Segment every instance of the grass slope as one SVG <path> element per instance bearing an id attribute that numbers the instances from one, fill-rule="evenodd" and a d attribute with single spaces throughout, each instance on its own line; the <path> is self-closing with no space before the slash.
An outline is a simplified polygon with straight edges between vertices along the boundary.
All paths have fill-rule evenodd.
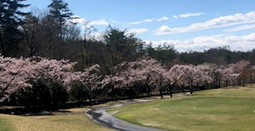
<path id="1" fill-rule="evenodd" d="M 102 126 L 94 122 L 84 114 L 84 113 L 86 109 L 84 108 L 79 108 L 75 109 L 70 109 L 65 111 L 71 111 L 67 113 L 55 113 L 54 115 L 34 116 L 22 116 L 8 115 L 0 114 L 0 131 L 111 131 L 111 129 Z"/>
<path id="2" fill-rule="evenodd" d="M 255 128 L 255 87 L 249 86 L 251 87 L 242 87 L 218 89 L 214 90 L 209 90 L 198 92 L 191 96 L 176 97 L 171 99 L 158 100 L 146 103 L 135 104 L 122 107 L 114 108 L 107 110 L 110 112 L 117 111 L 116 116 L 117 117 L 132 123 L 164 129 L 168 130 L 185 131 L 209 131 L 213 130 L 222 131 L 253 131 Z"/>

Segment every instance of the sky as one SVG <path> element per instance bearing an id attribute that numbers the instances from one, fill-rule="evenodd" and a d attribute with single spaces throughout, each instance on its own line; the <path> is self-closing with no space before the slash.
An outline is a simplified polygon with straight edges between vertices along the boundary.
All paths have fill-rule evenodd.
<path id="1" fill-rule="evenodd" d="M 255 48 L 255 0 L 64 0 L 74 15 L 74 17 L 80 17 L 74 21 L 78 22 L 82 30 L 84 30 L 84 23 L 89 22 L 85 27 L 94 27 L 98 30 L 92 34 L 99 38 L 104 33 L 110 24 L 113 27 L 122 30 L 126 29 L 128 33 L 135 33 L 137 37 L 148 43 L 146 44 L 152 43 L 152 46 L 156 47 L 159 45 L 172 45 L 178 52 L 203 51 L 211 48 L 226 47 L 233 51 L 250 51 Z M 41 10 L 46 10 L 48 5 L 51 3 L 51 0 L 27 0 L 25 3 L 31 4 L 30 8 L 38 8 Z"/>

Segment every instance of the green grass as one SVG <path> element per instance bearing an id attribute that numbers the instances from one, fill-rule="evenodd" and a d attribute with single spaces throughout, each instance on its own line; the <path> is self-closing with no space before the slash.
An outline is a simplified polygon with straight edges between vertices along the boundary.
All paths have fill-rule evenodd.
<path id="1" fill-rule="evenodd" d="M 249 86 L 251 87 L 240 87 L 209 90 L 197 92 L 193 95 L 189 96 L 177 97 L 169 99 L 158 100 L 150 102 L 144 103 L 135 104 L 122 107 L 114 108 L 107 110 L 110 112 L 116 111 L 118 112 L 114 115 L 119 118 L 132 123 L 164 129 L 168 130 L 179 131 L 244 131 L 253 131 L 255 128 L 255 87 Z"/>
<path id="2" fill-rule="evenodd" d="M 10 115 L 0 114 L 0 131 L 111 131 L 111 129 L 105 127 L 98 124 L 94 122 L 84 114 L 85 110 L 88 110 L 85 108 L 79 108 L 75 109 L 70 109 L 65 111 L 71 111 L 67 113 L 54 113 L 54 115 L 34 116 L 20 116 Z"/>
<path id="3" fill-rule="evenodd" d="M 8 119 L 5 119 L 0 116 L 0 131 L 9 131 L 13 130 L 13 129 L 10 123 L 8 123 L 10 122 L 6 120 Z"/>

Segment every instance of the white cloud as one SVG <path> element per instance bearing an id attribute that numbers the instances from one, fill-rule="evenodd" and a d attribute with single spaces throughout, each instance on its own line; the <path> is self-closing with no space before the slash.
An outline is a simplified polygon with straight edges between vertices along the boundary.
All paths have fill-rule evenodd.
<path id="1" fill-rule="evenodd" d="M 109 24 L 105 19 L 101 19 L 92 21 L 88 21 L 88 20 L 77 15 L 73 15 L 70 20 L 67 21 L 67 24 L 74 23 L 82 25 L 82 28 L 90 28 L 92 26 L 98 26 L 105 25 L 109 25 Z"/>
<path id="2" fill-rule="evenodd" d="M 82 28 L 84 29 L 88 29 L 95 26 L 106 26 L 110 24 L 105 20 L 103 19 L 98 19 L 100 20 L 88 21 L 87 22 L 83 24 Z"/>
<path id="3" fill-rule="evenodd" d="M 231 50 L 240 51 L 249 51 L 253 49 L 255 49 L 255 33 L 254 33 L 246 35 L 240 36 L 239 36 L 223 34 L 222 35 L 206 36 L 195 37 L 195 38 L 184 40 L 170 40 L 152 41 L 148 41 L 147 39 L 146 43 L 152 42 L 154 47 L 159 46 L 157 45 L 162 44 L 166 43 L 174 46 L 175 49 L 180 52 L 193 51 L 202 51 L 207 50 L 211 48 L 213 48 L 225 46 L 229 46 Z"/>
<path id="4" fill-rule="evenodd" d="M 171 16 L 176 19 L 179 17 L 176 15 Z"/>
<path id="5" fill-rule="evenodd" d="M 129 33 L 141 34 L 142 33 L 148 32 L 149 30 L 145 28 L 131 28 L 133 29 L 129 29 L 128 32 Z"/>
<path id="6" fill-rule="evenodd" d="M 231 26 L 240 24 L 255 23 L 255 13 L 254 11 L 244 14 L 240 14 L 240 13 L 233 15 L 223 16 L 206 21 L 202 23 L 195 23 L 185 27 L 171 28 L 165 25 L 164 25 L 159 28 L 155 30 L 154 34 L 156 35 L 171 34 L 178 33 L 191 32 L 208 29 L 215 28 Z M 162 30 L 162 28 L 164 29 L 168 29 L 166 30 Z"/>
<path id="7" fill-rule="evenodd" d="M 104 34 L 106 33 L 100 32 L 92 32 L 86 36 L 86 39 L 92 39 L 102 41 L 104 40 Z"/>
<path id="8" fill-rule="evenodd" d="M 224 30 L 224 32 L 232 32 L 244 30 L 251 29 L 255 28 L 255 25 L 243 25 L 245 26 L 240 26 L 235 28 L 229 29 Z"/>
<path id="9" fill-rule="evenodd" d="M 155 19 L 147 19 L 140 21 L 136 21 L 128 23 L 129 24 L 134 25 L 138 24 L 147 23 L 155 21 Z"/>
<path id="10" fill-rule="evenodd" d="M 77 15 L 74 15 L 70 17 L 72 18 L 66 22 L 69 23 L 67 24 L 71 23 L 84 24 L 88 22 L 88 20 L 86 20 L 86 19 L 81 17 Z"/>
<path id="11" fill-rule="evenodd" d="M 185 18 L 189 17 L 198 16 L 205 14 L 204 12 L 200 12 L 198 13 L 190 13 L 178 15 L 177 18 Z"/>
<path id="12" fill-rule="evenodd" d="M 89 25 L 93 25 L 91 26 L 98 25 L 109 25 L 109 23 L 104 19 L 101 19 L 97 20 L 89 22 Z"/>
<path id="13" fill-rule="evenodd" d="M 120 23 L 122 23 L 114 19 L 110 19 L 111 22 L 115 24 Z"/>
<path id="14" fill-rule="evenodd" d="M 170 19 L 167 17 L 163 17 L 155 20 L 159 22 L 161 21 L 168 20 Z"/>
<path id="15" fill-rule="evenodd" d="M 156 29 L 155 34 L 158 35 L 165 34 L 166 33 L 167 34 L 172 31 L 172 29 L 166 25 L 162 25 L 160 28 Z"/>
<path id="16" fill-rule="evenodd" d="M 128 23 L 128 24 L 133 25 L 141 24 L 146 23 L 150 23 L 155 21 L 160 22 L 160 21 L 169 20 L 169 18 L 167 17 L 163 17 L 161 18 L 155 19 L 157 18 L 149 19 L 145 19 L 140 21 L 136 21 Z"/>

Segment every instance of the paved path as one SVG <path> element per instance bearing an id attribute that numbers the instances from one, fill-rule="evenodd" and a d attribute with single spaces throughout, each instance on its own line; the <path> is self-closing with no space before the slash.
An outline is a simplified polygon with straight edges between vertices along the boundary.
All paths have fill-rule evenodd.
<path id="1" fill-rule="evenodd" d="M 108 114 L 106 111 L 107 109 L 115 107 L 123 106 L 129 104 L 136 103 L 138 102 L 128 102 L 130 103 L 121 104 L 117 104 L 113 106 L 106 107 L 93 109 L 87 111 L 86 114 L 87 115 L 96 122 L 102 125 L 119 130 L 124 131 L 164 131 L 157 129 L 148 127 L 132 124 L 127 122 L 119 119 L 113 116 L 113 114 Z"/>
<path id="2" fill-rule="evenodd" d="M 123 131 L 165 131 L 163 130 L 157 129 L 149 127 L 142 126 L 129 123 L 125 121 L 119 119 L 113 116 L 113 114 L 117 112 L 110 114 L 105 111 L 110 108 L 116 107 L 123 106 L 130 104 L 136 103 L 147 102 L 156 99 L 146 100 L 139 99 L 138 101 L 134 102 L 129 102 L 122 104 L 118 104 L 111 106 L 99 108 L 93 109 L 87 111 L 86 114 L 88 116 L 94 121 L 102 125 L 115 129 Z M 188 92 L 184 92 L 186 93 L 180 93 L 174 94 L 174 97 L 177 97 L 182 96 L 190 93 Z M 169 96 L 165 97 L 164 95 L 164 98 L 169 98 Z M 159 99 L 158 97 L 157 99 Z"/>

